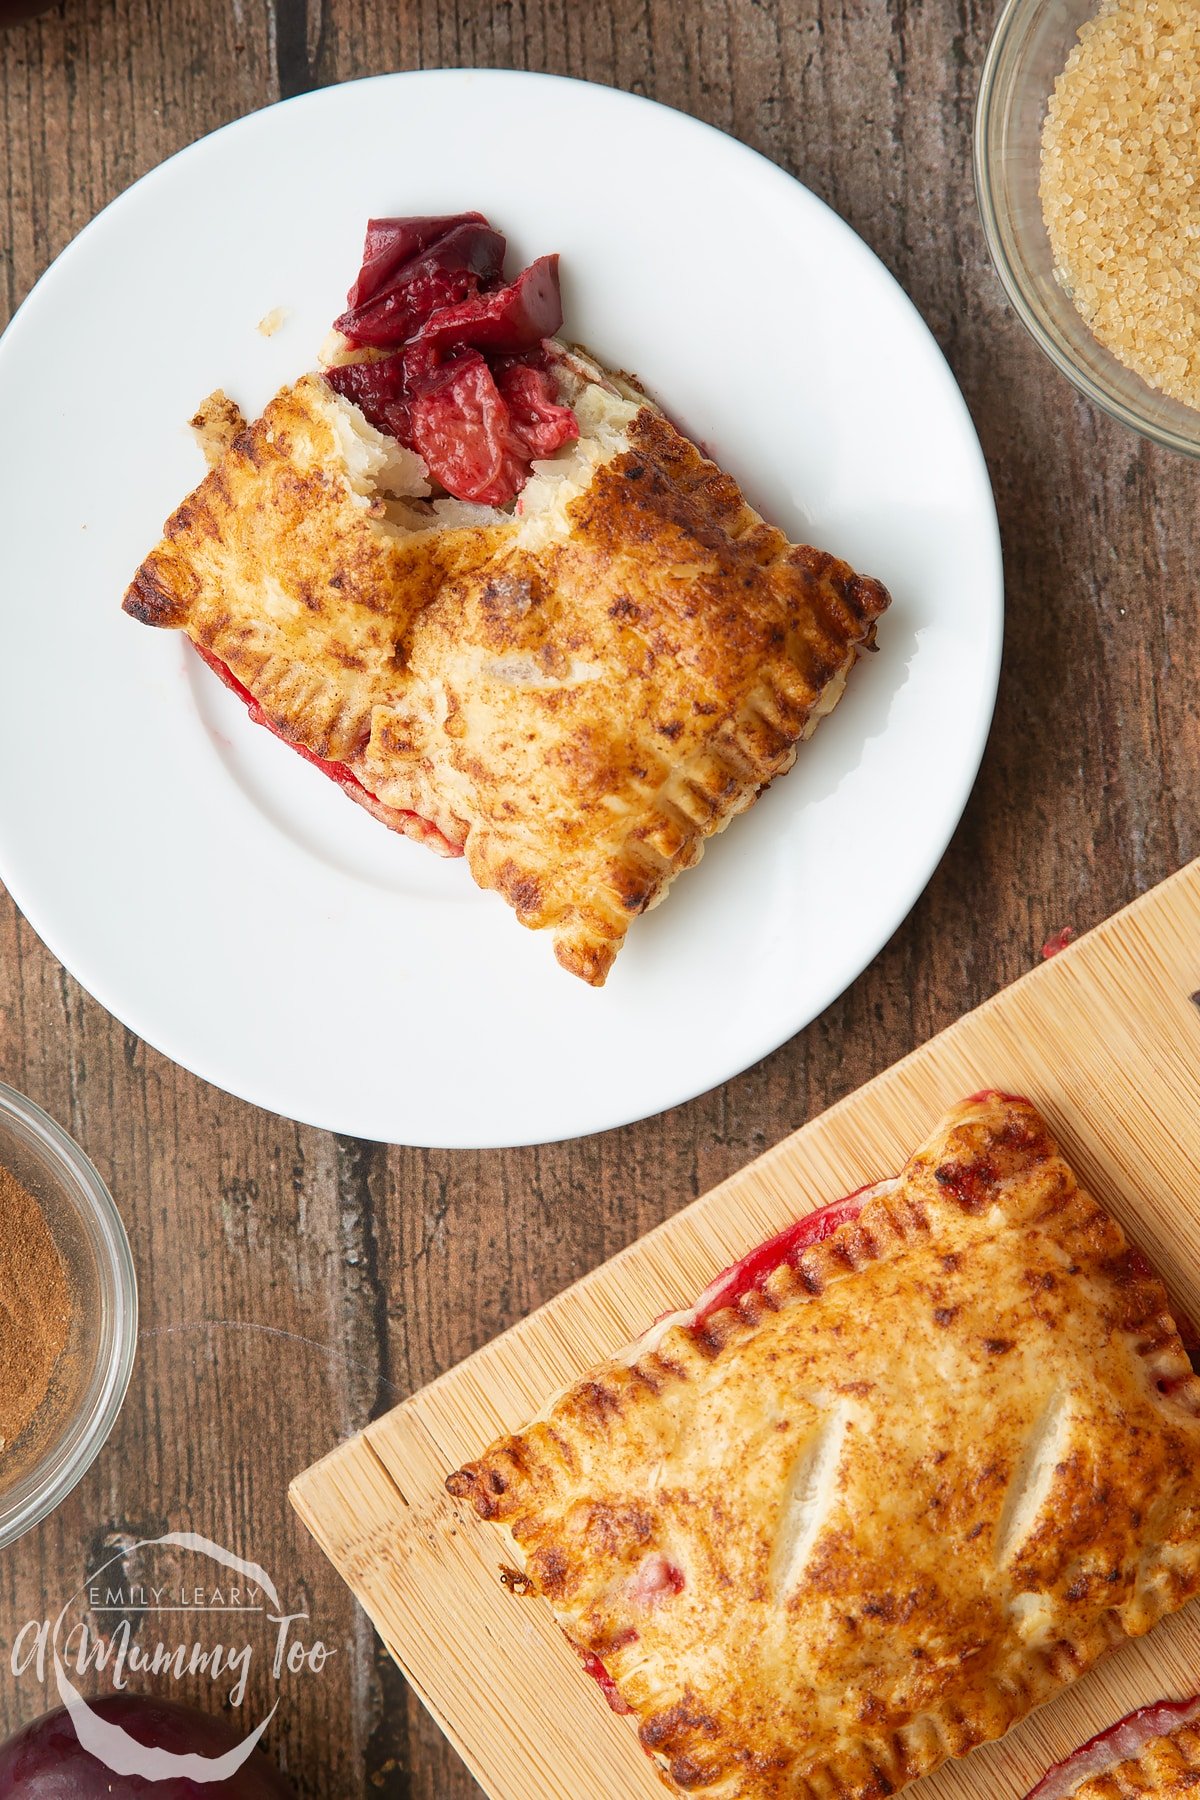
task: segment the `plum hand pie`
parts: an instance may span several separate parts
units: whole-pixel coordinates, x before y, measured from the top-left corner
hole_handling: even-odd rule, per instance
[[[675,874],[697,862],[705,842],[792,764],[800,743],[837,701],[859,653],[871,647],[888,593],[832,555],[789,543],[637,387],[560,342],[556,259],[544,257],[507,285],[500,272],[504,241],[476,214],[453,219],[373,221],[361,275],[326,353],[327,367],[283,390],[250,426],[218,395],[197,418],[212,466],[135,575],[124,608],[142,622],[181,629],[263,723],[306,755],[381,821],[467,863],[479,886],[500,892],[525,925],[550,931],[560,963],[590,983],[602,984],[633,918],[661,898]]]
[[[1005,1730],[1127,1637],[1140,1635],[1200,1590],[1200,1389],[1158,1279],[1072,1172],[1032,1104],[993,1093],[956,1107],[895,1179],[808,1217],[719,1278],[694,1307],[661,1320],[624,1353],[589,1373],[531,1424],[449,1478],[447,1488],[501,1530],[506,1558],[518,1562],[618,1709],[635,1715],[641,1742],[676,1789],[702,1800],[877,1800]]]

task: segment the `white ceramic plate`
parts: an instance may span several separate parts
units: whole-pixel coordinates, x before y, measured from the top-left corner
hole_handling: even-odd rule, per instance
[[[0,345],[0,874],[35,929],[81,983],[132,1030],[203,1077],[266,1108],[348,1134],[446,1148],[546,1141],[618,1125],[691,1097],[743,1069],[810,1021],[861,971],[905,916],[939,860],[975,778],[993,708],[1003,619],[995,508],[973,426],[937,345],[891,276],[843,222],[775,165],[692,119],[612,89],[517,73],[450,71],[389,76],[321,91],[250,116],[187,149],[134,186],[92,223],[41,280]],[[660,909],[635,924],[605,990],[593,991],[558,969],[547,936],[522,931],[500,899],[476,892],[466,871],[384,830],[247,718],[176,634],[145,630],[119,611],[127,580],[202,466],[184,422],[208,391],[222,385],[250,412],[311,363],[355,271],[367,215],[483,209],[509,237],[513,259],[561,251],[568,332],[643,379],[736,476],[765,515],[885,580],[895,597],[870,657],[789,776],[712,846]],[[287,320],[269,339],[255,325],[278,306]]]

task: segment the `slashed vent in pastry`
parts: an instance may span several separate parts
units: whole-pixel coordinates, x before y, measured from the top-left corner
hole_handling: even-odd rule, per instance
[[[837,701],[859,652],[871,646],[888,593],[831,555],[790,543],[747,505],[738,488],[637,390],[554,339],[488,365],[479,349],[444,346],[446,333],[541,330],[557,302],[557,275],[545,258],[512,284],[436,310],[400,354],[377,348],[409,291],[374,293],[338,323],[363,334],[358,348],[337,336],[333,367],[280,392],[257,421],[239,430],[223,395],[206,404],[194,422],[213,466],[134,577],[124,608],[143,623],[180,628],[270,728],[315,760],[376,817],[448,854],[463,854],[477,883],[502,894],[525,925],[550,931],[560,963],[590,983],[602,984],[633,918],[660,899],[677,872],[697,862],[705,842],[792,764],[800,743]],[[472,469],[465,491],[520,495],[504,506],[452,498],[429,480],[429,462],[369,421],[354,397],[433,457],[448,482],[462,469],[457,443],[445,439],[464,407],[507,407],[511,428],[498,474]],[[369,242],[363,269],[382,281],[394,252],[429,262],[428,226],[460,244],[438,275],[453,296],[481,257],[494,284],[497,235],[473,214],[464,221],[392,221]],[[404,386],[414,353],[433,369]],[[540,442],[559,445],[552,458],[535,460]]]
[[[676,1788],[697,1800],[876,1800],[1006,1729],[1125,1638],[1142,1634],[1200,1590],[1200,1390],[1159,1282],[1075,1176],[1030,1103],[992,1094],[958,1106],[895,1179],[782,1238],[560,1397],[541,1418],[448,1479],[449,1490],[502,1530],[505,1560],[518,1562]]]

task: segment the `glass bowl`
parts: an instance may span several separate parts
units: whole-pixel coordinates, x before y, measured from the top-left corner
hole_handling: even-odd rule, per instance
[[[67,1342],[55,1368],[47,1395],[32,1420],[0,1458],[0,1549],[10,1544],[62,1502],[91,1464],[113,1428],[128,1388],[136,1346],[138,1306],[135,1274],[128,1239],[112,1198],[93,1165],[64,1131],[32,1102],[0,1082],[0,1161],[38,1202],[65,1265],[74,1307]]]
[[[984,64],[976,110],[974,152],[976,186],[985,233],[997,271],[1018,316],[1056,367],[1099,407],[1134,430],[1171,449],[1200,457],[1200,412],[1155,391],[1100,344],[1054,276],[1053,260],[1038,193],[1043,120],[1054,85],[1074,46],[1079,26],[1099,10],[1099,0],[1008,0],[1002,10]]]

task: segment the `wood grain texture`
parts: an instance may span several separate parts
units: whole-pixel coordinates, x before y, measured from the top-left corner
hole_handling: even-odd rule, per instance
[[[193,1501],[197,1517],[266,1535],[254,1550],[268,1565],[301,1554],[283,1498],[286,1474],[399,1394],[418,1387],[1030,966],[1052,929],[1092,924],[1200,851],[1199,617],[1193,469],[1102,420],[1053,373],[1011,317],[986,260],[969,174],[969,114],[995,0],[332,0],[63,0],[40,20],[0,31],[0,312],[8,313],[79,226],[134,178],[203,132],[285,93],[389,69],[464,63],[548,69],[629,87],[733,131],[795,173],[844,214],[911,291],[950,359],[976,419],[997,489],[1008,573],[1006,664],[995,730],[978,788],[946,859],[912,916],[852,990],[801,1036],[736,1081],[661,1118],[571,1145],[479,1155],[377,1150],[295,1127],[216,1093],[133,1040],[81,992],[0,898],[0,1076],[38,1099],[80,1137],[112,1184],[131,1229],[149,1327],[214,1316],[245,1318],[343,1346],[355,1374],[318,1380],[304,1361],[276,1395],[247,1472]],[[269,1738],[305,1794],[467,1800],[475,1785],[361,1629],[320,1681],[289,1695]],[[86,1567],[96,1537],[138,1525],[125,1501],[130,1468],[169,1468],[187,1490],[186,1443],[204,1415],[195,1395],[147,1382],[88,1493],[0,1561],[0,1728],[38,1712],[45,1695],[7,1674],[6,1635]],[[261,1359],[247,1334],[230,1337],[223,1378],[252,1396]],[[165,285],[146,304],[171,304]]]
[[[447,1497],[444,1477],[532,1419],[598,1362],[617,1354],[655,1319],[689,1305],[715,1275],[803,1213],[900,1170],[950,1106],[986,1084],[1027,1095],[1040,1107],[1079,1175],[1149,1254],[1186,1318],[1200,1314],[1200,1016],[1192,998],[1200,965],[1200,863],[1196,863],[898,1063],[413,1397],[301,1476],[293,1486],[294,1505],[368,1608],[393,1653],[495,1800],[570,1800],[592,1791],[612,1800],[654,1800],[663,1790],[628,1721],[618,1722],[562,1637],[548,1604],[512,1593],[499,1579],[511,1540]],[[1200,1669],[1200,1609],[1193,1605],[1122,1649],[1002,1740],[918,1784],[930,1800],[1020,1800],[1049,1765],[1127,1713],[1165,1697],[1190,1698]]]

